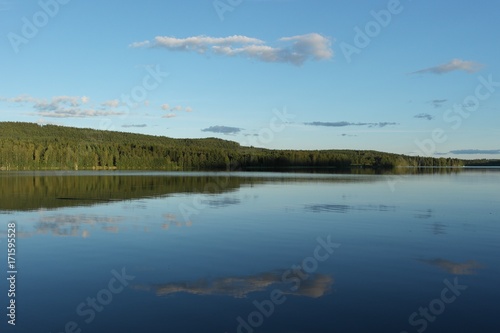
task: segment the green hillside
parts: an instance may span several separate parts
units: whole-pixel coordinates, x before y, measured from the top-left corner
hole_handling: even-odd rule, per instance
[[[241,146],[235,142],[215,138],[197,139],[177,139],[128,133],[75,128],[51,125],[42,126],[31,123],[0,122],[0,166],[1,170],[100,169],[141,170],[245,170],[261,168],[282,168],[299,167],[314,168],[329,167],[346,168],[357,166],[380,168],[389,168],[399,166],[463,166],[463,161],[457,159],[443,158],[416,157],[372,151],[346,150],[273,150]]]

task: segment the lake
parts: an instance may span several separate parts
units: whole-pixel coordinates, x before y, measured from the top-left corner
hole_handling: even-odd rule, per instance
[[[0,172],[1,261],[7,282],[2,283],[2,332],[218,332],[316,333],[324,332],[497,332],[500,325],[498,313],[500,270],[500,169],[430,169],[423,172],[322,174],[253,172],[249,173],[99,172]],[[15,241],[15,254],[7,256],[12,237]]]

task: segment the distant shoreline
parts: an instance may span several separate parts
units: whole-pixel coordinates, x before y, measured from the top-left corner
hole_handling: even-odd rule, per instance
[[[49,125],[42,126],[32,123],[0,122],[0,171],[41,170],[123,170],[198,171],[311,170],[317,171],[324,170],[370,169],[379,170],[403,167],[410,168],[479,166],[500,166],[500,160],[465,160],[454,158],[403,155],[370,150],[331,149],[327,150],[280,150],[241,146],[236,142],[216,138],[194,139],[175,139],[166,137]]]

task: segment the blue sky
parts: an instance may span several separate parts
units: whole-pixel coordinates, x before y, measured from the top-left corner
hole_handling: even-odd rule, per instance
[[[0,0],[1,61],[0,66],[0,120],[35,122],[131,132],[182,138],[220,137],[247,145],[284,149],[369,149],[414,155],[444,156],[465,158],[500,157],[500,54],[497,16],[500,11],[500,3],[495,2],[402,0],[354,2],[325,0],[258,0],[112,1],[46,0],[36,1]]]

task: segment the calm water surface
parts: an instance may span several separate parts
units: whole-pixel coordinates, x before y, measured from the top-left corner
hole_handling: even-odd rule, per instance
[[[174,173],[92,172],[0,173],[0,257],[5,277],[7,273],[7,223],[16,222],[16,326],[7,325],[8,283],[2,282],[2,332],[273,332],[277,333],[360,332],[498,332],[500,325],[498,313],[500,294],[500,170],[480,170],[407,175],[348,175],[260,173]]]

